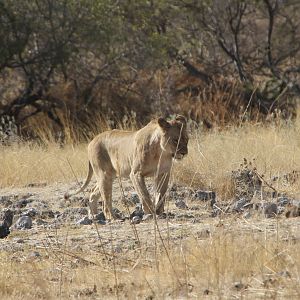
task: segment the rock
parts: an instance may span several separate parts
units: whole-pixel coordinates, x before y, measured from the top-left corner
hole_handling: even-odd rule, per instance
[[[76,222],[76,224],[83,225],[90,225],[92,224],[92,220],[90,219],[86,216]]]
[[[124,219],[124,216],[120,210],[116,208],[113,208],[112,211],[113,215],[115,219]]]
[[[180,209],[188,209],[188,207],[185,202],[186,201],[180,200],[179,200],[175,202],[175,206]]]
[[[0,224],[0,237],[1,239],[7,237],[10,233],[9,227],[5,224]]]
[[[7,195],[3,196],[0,196],[0,205],[4,207],[8,207],[13,204],[12,199],[11,201],[11,196],[6,196]]]
[[[134,216],[131,220],[131,223],[134,224],[139,224],[140,223],[142,219],[138,216]]]
[[[175,214],[170,212],[166,213],[167,212],[164,212],[156,217],[159,219],[164,219],[168,218],[171,219],[175,218]]]
[[[265,203],[263,206],[263,212],[266,218],[270,218],[278,216],[277,215],[277,205],[274,203]]]
[[[300,207],[295,205],[291,205],[287,207],[286,210],[285,216],[288,218],[293,217],[299,217],[300,215]]]
[[[141,219],[143,218],[144,214],[144,212],[141,206],[136,206],[135,210],[130,214],[130,219],[132,219],[136,216],[140,218]]]
[[[279,197],[277,198],[277,202],[279,206],[285,206],[291,203],[291,199],[288,198],[283,196],[284,197]]]
[[[129,199],[129,201],[133,203],[133,204],[137,204],[140,203],[140,200],[137,193],[135,192],[130,192]]]
[[[30,202],[26,199],[21,199],[19,200],[11,206],[14,208],[22,208],[26,207],[26,205]]]
[[[194,193],[193,198],[196,200],[208,201],[209,200],[216,200],[216,193],[213,191],[206,191],[198,190]]]
[[[32,228],[32,221],[31,217],[27,216],[21,216],[17,221],[14,226],[15,226],[16,229],[28,229]]]
[[[36,216],[38,213],[38,211],[34,208],[32,207],[22,213],[22,216],[28,216],[32,218]]]
[[[14,213],[13,212],[11,209],[4,209],[1,213],[0,220],[3,224],[5,223],[7,227],[10,227],[12,225]]]
[[[94,220],[98,222],[105,222],[106,220],[105,216],[103,212],[101,212],[95,215],[94,216]]]
[[[249,204],[250,200],[247,198],[240,198],[231,205],[231,210],[236,212],[240,212],[244,210],[247,205]]]

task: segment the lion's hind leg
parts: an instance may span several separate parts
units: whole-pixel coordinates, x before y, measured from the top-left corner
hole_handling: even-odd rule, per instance
[[[97,177],[97,188],[99,191],[101,195],[101,197],[103,201],[103,210],[106,220],[110,220],[114,218],[112,210],[112,183],[113,179],[112,176],[104,176],[107,175],[103,172],[100,173],[102,174],[97,174],[96,179]]]

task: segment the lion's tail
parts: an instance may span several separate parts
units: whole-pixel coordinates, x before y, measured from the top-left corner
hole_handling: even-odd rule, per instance
[[[72,194],[69,194],[67,192],[64,196],[65,199],[67,199],[71,196],[73,196],[81,192],[83,192],[88,185],[91,180],[91,179],[93,175],[93,170],[90,162],[89,161],[88,169],[88,173],[85,181],[83,185],[79,190]]]

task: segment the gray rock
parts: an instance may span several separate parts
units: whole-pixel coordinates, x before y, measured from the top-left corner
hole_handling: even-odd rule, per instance
[[[213,191],[207,191],[197,190],[194,194],[193,198],[196,200],[208,201],[209,200],[215,200],[216,198],[216,193]]]
[[[142,219],[138,216],[134,216],[131,220],[131,223],[134,224],[139,224],[140,223]]]
[[[9,196],[6,196],[6,195],[4,196],[0,196],[0,205],[4,207],[8,207],[13,204],[12,200],[10,199],[13,197]]]
[[[180,200],[179,200],[175,202],[175,206],[180,209],[188,209],[188,207],[185,202],[186,201]]]
[[[124,219],[124,216],[121,211],[117,208],[113,208],[112,211],[113,215],[115,219]]]
[[[266,218],[271,218],[276,216],[278,212],[278,209],[276,204],[274,203],[265,203],[263,206],[263,212]]]
[[[24,216],[35,217],[38,213],[38,211],[34,208],[33,207],[29,208],[30,209],[24,211],[22,214],[22,216]]]
[[[139,204],[138,207],[137,205],[135,209],[130,215],[130,219],[132,219],[136,216],[140,218],[141,219],[143,218],[144,214],[144,212],[141,206]]]
[[[247,204],[251,201],[247,198],[242,198],[235,201],[236,202],[231,205],[232,212],[233,211],[240,212],[244,210],[245,206],[247,206]]]
[[[277,202],[279,206],[285,206],[291,203],[291,199],[288,198],[283,196],[284,197],[278,197]]]
[[[140,200],[137,193],[135,192],[130,192],[129,199],[129,201],[133,203],[133,204],[137,204],[140,203]]]
[[[23,208],[27,206],[27,204],[31,203],[32,201],[33,200],[22,198],[24,199],[21,199],[14,203],[12,205],[13,208]]]
[[[84,217],[78,221],[77,220],[76,224],[83,225],[88,225],[92,224],[92,220],[90,219],[86,216]]]
[[[16,221],[15,226],[15,228],[18,229],[28,229],[32,228],[32,221],[31,217],[27,216],[22,216]]]
[[[101,222],[105,222],[106,220],[105,216],[103,212],[101,212],[95,215],[94,216],[94,220],[101,223]]]

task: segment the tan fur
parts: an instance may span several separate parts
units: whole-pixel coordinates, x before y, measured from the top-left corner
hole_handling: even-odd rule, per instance
[[[104,132],[98,135],[89,143],[88,148],[89,170],[86,181],[80,190],[76,194],[83,191],[91,180],[93,173],[96,178],[97,184],[90,196],[90,206],[91,214],[94,215],[98,213],[97,205],[99,197],[103,199],[105,217],[108,219],[113,219],[112,206],[112,183],[115,177],[128,177],[130,178],[141,201],[145,214],[154,213],[161,214],[164,210],[165,195],[168,184],[172,162],[172,158],[180,159],[189,152],[187,149],[188,137],[186,129],[186,119],[182,116],[178,116],[172,121],[168,122],[162,118],[153,120],[140,130],[131,132],[132,131],[113,130]],[[145,184],[144,177],[154,177],[156,194],[155,201],[151,201],[151,198]]]

